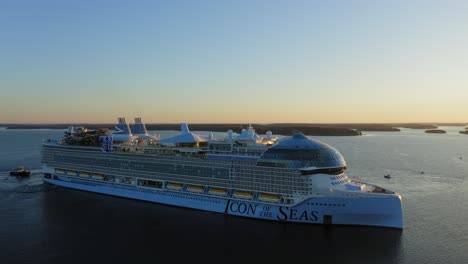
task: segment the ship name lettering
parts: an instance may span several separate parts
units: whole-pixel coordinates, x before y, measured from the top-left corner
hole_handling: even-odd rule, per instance
[[[270,212],[260,211],[260,217],[268,218],[272,218],[273,216],[272,212]]]
[[[256,209],[257,209],[257,205],[251,204],[242,203],[236,202],[232,202],[229,207],[231,212],[236,213],[244,214],[249,215],[255,215]]]
[[[277,215],[277,219],[283,221],[292,220],[309,221],[314,222],[318,220],[318,212],[316,211],[309,211],[305,210],[300,212],[296,209],[280,206],[279,209],[279,214]]]

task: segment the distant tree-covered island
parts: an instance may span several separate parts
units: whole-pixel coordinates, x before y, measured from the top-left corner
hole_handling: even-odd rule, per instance
[[[306,135],[315,136],[358,136],[363,135],[361,131],[357,129],[335,126],[323,126],[311,124],[252,124],[257,133],[262,134],[266,134],[267,131],[271,131],[277,135],[290,135],[295,132],[301,132]],[[115,125],[113,124],[87,124],[82,123],[78,124],[10,124],[4,125],[10,129],[64,129],[70,126],[82,126],[91,129],[98,129],[102,128],[113,129]],[[195,131],[228,132],[228,129],[238,133],[247,128],[249,124],[189,124],[190,130]],[[180,130],[180,124],[146,124],[147,130]]]
[[[363,135],[363,131],[382,132],[400,132],[399,128],[426,129],[430,131],[429,133],[444,133],[442,132],[433,132],[429,130],[437,130],[437,126],[433,124],[429,124],[423,123],[419,124],[399,123],[383,124],[361,123],[337,123],[333,124],[319,123],[284,123],[258,124],[252,123],[258,134],[264,134],[268,131],[272,131],[275,135],[290,135],[294,132],[299,131],[307,135],[314,136],[358,136]],[[0,124],[0,127],[6,127],[9,129],[64,129],[70,126],[82,126],[91,129],[95,129],[104,128],[113,129],[116,124],[110,124],[69,123],[65,124]],[[243,129],[248,127],[248,123],[241,124],[237,123],[223,124],[207,124],[189,124],[190,129],[194,131],[201,131],[224,132],[230,129],[238,133]],[[180,130],[180,124],[175,123],[155,124],[147,123],[146,126],[148,130]],[[465,126],[466,122],[462,124],[438,124],[440,125]],[[467,134],[466,130],[459,133]]]
[[[448,133],[444,130],[440,129],[429,129],[425,131],[425,133],[440,134],[444,134]]]
[[[433,129],[437,129],[438,127],[438,126],[431,124],[405,124],[401,127],[405,128],[414,129],[426,129],[428,130]]]

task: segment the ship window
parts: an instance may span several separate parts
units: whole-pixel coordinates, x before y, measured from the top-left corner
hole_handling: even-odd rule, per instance
[[[344,173],[346,167],[341,167],[337,168],[328,168],[324,169],[306,170],[301,170],[301,174],[304,175],[321,174],[337,175],[340,174]],[[334,180],[337,178],[333,177],[330,179]]]

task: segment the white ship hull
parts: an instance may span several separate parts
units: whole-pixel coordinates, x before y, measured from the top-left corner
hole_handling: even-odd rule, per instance
[[[402,211],[400,198],[395,196],[343,198],[326,196],[322,197],[311,197],[298,204],[289,207],[284,205],[239,199],[196,193],[192,193],[181,191],[174,191],[163,189],[157,189],[113,183],[109,183],[63,176],[56,176],[55,179],[44,178],[44,182],[64,187],[98,193],[147,201],[170,205],[240,216],[274,221],[316,224],[353,225],[378,226],[402,229]]]

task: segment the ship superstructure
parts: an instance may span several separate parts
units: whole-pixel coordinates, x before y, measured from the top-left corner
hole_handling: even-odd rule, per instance
[[[181,124],[181,134],[169,138],[161,139],[148,135],[146,128],[141,130],[141,119],[135,119],[138,129],[125,124],[125,119],[119,118],[119,125],[112,135],[104,133],[99,136],[100,142],[94,145],[82,145],[74,141],[44,142],[42,152],[44,181],[66,187],[125,197],[229,214],[277,221],[334,224],[369,225],[402,228],[401,196],[397,193],[369,184],[349,179],[345,172],[347,165],[341,154],[331,146],[309,138],[299,132],[279,140],[268,131],[265,137],[259,136],[251,125],[237,136],[229,130],[225,139],[216,139],[212,136],[202,136],[190,131],[187,124]]]

